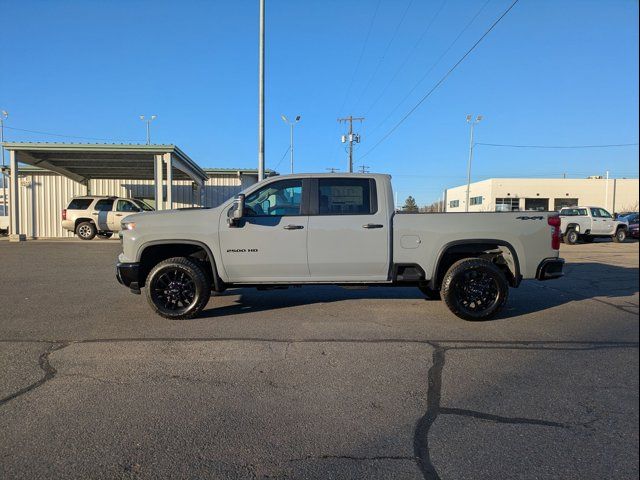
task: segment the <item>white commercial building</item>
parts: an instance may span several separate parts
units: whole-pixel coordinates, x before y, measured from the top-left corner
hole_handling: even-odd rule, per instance
[[[639,200],[639,179],[606,179],[598,177],[584,179],[494,178],[472,183],[469,189],[469,212],[498,211],[557,211],[564,206],[587,205],[600,206],[613,213],[637,211]],[[466,212],[467,184],[446,190],[445,201],[447,212]]]
[[[85,195],[115,196],[143,199],[157,209],[166,209],[198,206],[214,207],[258,181],[258,171],[250,169],[202,169],[177,147],[169,145],[45,144],[6,143],[5,148],[10,151],[12,171],[7,177],[10,181],[5,189],[0,189],[0,213],[6,205],[10,219],[10,232],[13,238],[54,238],[73,237],[72,233],[61,228],[61,213],[73,197]],[[275,174],[267,170],[267,175]]]

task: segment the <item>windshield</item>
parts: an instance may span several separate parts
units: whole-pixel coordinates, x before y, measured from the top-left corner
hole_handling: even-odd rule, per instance
[[[133,202],[144,211],[153,211],[154,209],[143,201],[142,200],[134,199]]]

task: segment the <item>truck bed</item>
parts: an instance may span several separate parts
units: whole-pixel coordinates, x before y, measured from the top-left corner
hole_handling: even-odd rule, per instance
[[[523,278],[534,278],[541,258],[556,257],[558,252],[551,247],[551,229],[547,220],[549,216],[556,215],[555,212],[484,212],[480,213],[440,213],[418,214],[396,214],[393,218],[393,264],[415,264],[418,258],[418,264],[425,272],[427,279],[431,278],[438,256],[435,252],[441,252],[451,245],[483,241],[496,244],[510,249],[518,263],[520,272]]]

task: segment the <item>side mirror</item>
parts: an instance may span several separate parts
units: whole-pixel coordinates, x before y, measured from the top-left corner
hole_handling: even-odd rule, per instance
[[[236,198],[236,209],[234,210],[233,217],[234,219],[238,220],[242,218],[244,214],[245,206],[245,194],[238,194]]]
[[[229,213],[228,221],[229,227],[236,227],[243,216],[245,208],[245,194],[238,194],[235,200],[235,208],[231,209]]]

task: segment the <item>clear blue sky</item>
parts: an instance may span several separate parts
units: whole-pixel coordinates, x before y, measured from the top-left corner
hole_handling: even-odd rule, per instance
[[[379,0],[346,0],[267,1],[266,167],[288,172],[288,158],[279,163],[288,147],[289,133],[279,114],[303,115],[296,132],[296,171],[310,172],[347,166],[336,117],[349,114],[367,116],[360,130],[363,140],[356,153],[356,165],[367,164],[373,171],[391,173],[401,199],[412,193],[422,205],[438,198],[444,188],[465,183],[468,142],[467,112],[486,116],[476,131],[477,142],[516,144],[569,145],[638,143],[638,2],[634,0],[521,0],[486,39],[392,136],[359,160],[438,80],[510,4],[512,0]],[[257,73],[258,1],[65,1],[3,0],[0,4],[1,28],[0,107],[10,112],[9,127],[79,136],[144,142],[144,128],[138,114],[158,114],[151,131],[154,143],[176,143],[203,167],[257,167]],[[574,150],[513,149],[476,146],[473,180],[496,176],[583,176],[611,171],[614,176],[638,176],[638,147]],[[7,140],[84,141],[6,129]],[[428,73],[412,94],[408,92]]]

